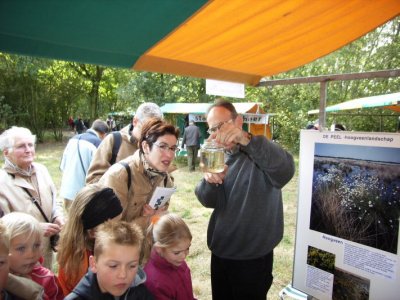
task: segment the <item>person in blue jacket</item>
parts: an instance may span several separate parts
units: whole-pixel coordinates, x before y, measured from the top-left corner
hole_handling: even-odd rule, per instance
[[[86,175],[94,153],[109,130],[106,122],[99,119],[94,121],[90,129],[89,129],[84,133],[76,135],[70,139],[63,153],[60,169],[63,172],[60,191],[60,195],[64,200],[65,209],[68,210],[77,193],[84,187]]]

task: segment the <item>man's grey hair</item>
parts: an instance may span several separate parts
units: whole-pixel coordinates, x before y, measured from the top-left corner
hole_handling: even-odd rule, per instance
[[[100,119],[96,119],[93,123],[91,127],[94,131],[101,133],[107,133],[109,131],[109,127],[106,122]]]
[[[136,111],[135,118],[137,119],[142,123],[143,123],[148,120],[146,119],[153,118],[157,118],[161,119],[163,118],[163,114],[160,108],[157,104],[149,102],[141,104]]]
[[[32,134],[30,130],[26,128],[22,127],[12,126],[11,128],[3,132],[0,136],[0,150],[2,151],[8,148],[10,152],[11,152],[15,144],[15,139],[18,135],[18,137],[31,138],[34,144],[36,141],[36,136]]]

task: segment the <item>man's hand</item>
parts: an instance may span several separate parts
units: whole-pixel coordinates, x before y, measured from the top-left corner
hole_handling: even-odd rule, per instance
[[[227,148],[232,148],[234,145],[239,144],[246,146],[250,141],[250,139],[249,134],[231,123],[224,123],[219,130],[212,134],[211,135],[209,139],[215,139],[216,142],[222,145]]]
[[[225,176],[227,172],[228,168],[228,167],[226,164],[224,167],[224,171],[220,173],[204,173],[204,178],[208,183],[215,184],[222,184]]]

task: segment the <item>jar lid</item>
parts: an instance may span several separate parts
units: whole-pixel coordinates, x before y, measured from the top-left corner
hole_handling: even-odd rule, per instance
[[[210,149],[222,149],[223,151],[224,147],[223,146],[215,141],[215,139],[211,139],[213,140],[205,141],[204,140],[203,148]]]

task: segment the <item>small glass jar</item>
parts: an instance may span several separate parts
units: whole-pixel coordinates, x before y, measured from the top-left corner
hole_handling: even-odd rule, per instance
[[[200,167],[203,172],[214,173],[220,173],[224,171],[225,160],[224,159],[224,148],[219,144],[215,142],[215,139],[210,141],[205,141],[200,151]]]

